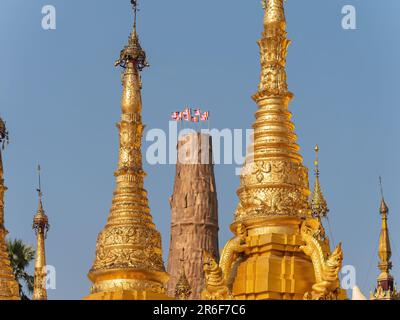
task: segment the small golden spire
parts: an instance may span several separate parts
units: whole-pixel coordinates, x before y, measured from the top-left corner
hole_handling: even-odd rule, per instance
[[[191,291],[191,287],[186,275],[185,270],[185,266],[184,247],[182,250],[182,258],[180,259],[181,263],[181,273],[175,287],[175,297],[180,300],[188,300],[192,292]]]
[[[315,168],[314,170],[315,174],[315,181],[314,190],[312,195],[311,204],[312,213],[313,217],[317,218],[321,218],[326,217],[329,211],[326,200],[325,199],[320,186],[319,175],[320,177],[319,164],[319,147],[320,146],[316,145],[315,150],[316,156],[314,164]]]
[[[388,219],[389,209],[385,201],[383,192],[382,181],[380,176],[381,202],[380,206],[381,224],[381,229],[379,243],[379,250],[378,252],[380,261],[378,266],[381,272],[377,280],[377,287],[375,291],[371,296],[371,299],[376,300],[395,300],[400,299],[400,295],[397,294],[396,289],[394,283],[394,279],[390,273],[390,271],[392,268],[392,262],[390,261],[392,254],[390,241],[389,234],[388,223]]]
[[[45,244],[45,240],[50,226],[49,225],[48,218],[43,208],[42,198],[41,179],[41,168],[38,164],[38,189],[37,189],[39,201],[38,209],[37,213],[34,217],[33,222],[33,229],[35,232],[37,240],[36,251],[35,263],[34,286],[33,300],[47,300],[46,281],[46,265]]]

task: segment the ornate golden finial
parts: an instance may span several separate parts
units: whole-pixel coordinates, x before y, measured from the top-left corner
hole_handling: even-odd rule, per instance
[[[320,219],[327,216],[327,215],[329,211],[326,200],[325,199],[320,186],[319,175],[320,177],[319,164],[319,147],[317,144],[315,148],[316,158],[314,163],[315,169],[314,168],[315,176],[315,181],[314,190],[312,195],[311,204],[312,215],[314,218],[318,218]]]
[[[378,266],[381,272],[377,280],[377,287],[374,293],[371,294],[371,300],[396,300],[400,299],[400,295],[397,293],[394,282],[394,279],[390,273],[390,271],[392,268],[391,256],[392,254],[389,235],[388,223],[388,219],[389,209],[385,202],[383,190],[382,179],[383,178],[379,177],[381,196],[380,212],[381,218],[381,229],[379,243],[379,250],[378,252],[380,261]]]
[[[181,265],[181,272],[175,288],[175,297],[180,300],[188,300],[191,294],[192,293],[190,284],[187,278],[185,271],[185,257],[184,248],[182,248],[182,258],[180,259]]]
[[[119,132],[119,152],[118,167],[115,173],[116,185],[107,224],[98,237],[97,241],[95,261],[89,273],[89,278],[93,283],[90,296],[86,299],[152,299],[159,300],[168,298],[164,293],[164,286],[168,279],[168,275],[165,271],[162,255],[161,237],[155,226],[151,215],[146,191],[144,187],[144,178],[146,174],[143,169],[142,160],[142,138],[144,127],[141,114],[142,106],[140,72],[144,67],[148,66],[144,50],[140,46],[135,25],[128,44],[121,52],[120,58],[115,64],[124,68],[122,85],[123,89],[121,103],[121,120],[117,125]],[[131,1],[136,15],[137,1]]]
[[[33,222],[33,229],[35,232],[37,240],[36,251],[35,263],[34,284],[33,300],[47,300],[46,281],[46,265],[45,244],[45,240],[50,226],[49,223],[48,218],[43,208],[42,197],[43,195],[41,185],[41,168],[38,164],[38,189],[37,189],[39,201],[38,209],[37,213],[34,217]]]
[[[12,269],[10,261],[7,247],[6,242],[6,236],[8,232],[5,227],[4,222],[4,195],[7,189],[7,188],[4,184],[4,177],[2,157],[2,151],[6,143],[8,143],[9,137],[8,132],[6,128],[5,122],[0,117],[0,142],[1,146],[0,151],[0,300],[20,300],[19,287]]]
[[[115,62],[115,66],[120,66],[124,68],[128,66],[128,61],[135,61],[136,67],[141,72],[144,68],[149,67],[145,51],[142,49],[137,32],[137,22],[138,0],[131,0],[133,8],[134,14],[134,25],[128,43],[121,52],[119,59]]]

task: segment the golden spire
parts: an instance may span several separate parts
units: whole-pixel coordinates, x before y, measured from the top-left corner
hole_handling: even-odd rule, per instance
[[[98,236],[96,250],[96,257],[92,268],[89,273],[89,277],[92,282],[91,295],[88,299],[164,299],[164,286],[168,279],[164,266],[162,256],[161,237],[152,220],[148,203],[147,192],[144,188],[144,179],[146,175],[142,166],[141,144],[144,127],[141,114],[142,105],[140,71],[148,65],[145,52],[140,45],[136,30],[136,22],[134,27],[128,43],[121,52],[120,57],[114,65],[124,67],[123,82],[123,89],[121,103],[121,120],[118,125],[120,139],[118,168],[115,173],[116,185],[108,221],[104,229]],[[131,1],[136,15],[137,1]]]
[[[263,0],[263,6],[265,11],[262,36],[258,42],[260,49],[261,75],[257,93],[252,96],[258,107],[255,115],[253,141],[247,152],[245,163],[240,176],[240,186],[237,191],[239,202],[231,228],[235,235],[225,246],[221,254],[221,262],[218,269],[213,262],[213,271],[223,274],[222,279],[227,293],[237,299],[303,299],[307,292],[311,292],[316,280],[326,261],[328,243],[321,225],[317,219],[312,218],[308,170],[304,165],[298,144],[289,104],[294,95],[288,90],[286,70],[286,58],[290,42],[287,37],[283,0]],[[318,244],[309,251],[304,245],[313,241],[306,236],[309,229],[320,235]],[[341,263],[339,258],[330,267],[336,270]],[[336,291],[337,274],[331,281]],[[339,257],[342,251],[338,248],[333,258]],[[317,251],[324,254],[314,254],[314,258],[310,259],[312,254]],[[333,293],[324,298],[334,297]]]
[[[180,259],[181,263],[181,272],[178,280],[175,287],[175,298],[179,299],[180,300],[188,300],[191,294],[192,293],[190,284],[187,278],[185,271],[185,264],[184,251],[184,247],[182,250],[182,258]]]
[[[326,217],[329,211],[326,200],[325,199],[320,186],[319,175],[320,175],[319,166],[319,161],[318,157],[319,153],[319,147],[320,146],[316,145],[315,150],[316,155],[316,159],[314,163],[315,167],[314,171],[315,173],[315,183],[311,201],[311,208],[313,217],[321,219],[321,218]]]
[[[258,91],[253,97],[259,108],[255,115],[256,119],[253,125],[254,137],[252,146],[246,157],[246,162],[241,174],[241,184],[238,192],[240,203],[236,213],[236,223],[272,216],[301,217],[310,215],[308,200],[310,194],[307,169],[303,166],[296,135],[294,131],[295,127],[291,120],[292,115],[287,108],[294,95],[288,91],[286,79],[286,62],[287,50],[290,42],[287,38],[283,0],[270,0],[264,3],[265,12],[263,37],[259,41],[261,60],[261,77]],[[232,225],[232,230],[237,229]]]
[[[389,236],[388,222],[388,218],[389,210],[384,199],[383,193],[382,182],[380,177],[381,195],[380,213],[381,217],[381,229],[379,243],[379,251],[378,251],[380,262],[378,266],[381,272],[377,280],[377,287],[375,291],[371,296],[371,299],[376,300],[395,300],[400,299],[400,295],[398,295],[395,287],[394,280],[390,272],[392,268],[391,256],[392,254]]]
[[[45,244],[45,240],[50,226],[49,225],[48,218],[43,208],[42,198],[41,179],[41,168],[38,164],[38,176],[39,182],[37,192],[38,192],[39,202],[37,214],[34,216],[33,223],[33,229],[35,232],[37,240],[36,251],[35,263],[34,284],[33,300],[47,300],[46,281],[46,265]]]
[[[0,300],[20,300],[19,290],[19,286],[15,278],[11,265],[5,238],[8,233],[5,228],[4,221],[4,195],[7,188],[4,184],[4,177],[2,157],[2,150],[4,149],[5,143],[8,143],[8,132],[5,125],[4,121],[0,117]]]

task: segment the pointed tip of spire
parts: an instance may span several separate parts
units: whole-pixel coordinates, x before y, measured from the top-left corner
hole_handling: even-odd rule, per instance
[[[134,22],[132,35],[133,33],[137,38],[137,18],[138,4],[138,0],[131,0],[132,7],[134,15]]]
[[[380,207],[380,213],[383,214],[388,214],[389,210],[389,209],[385,201],[384,197],[382,197]]]
[[[314,163],[315,167],[314,172],[315,170],[315,180],[314,189],[312,194],[311,205],[312,215],[315,217],[320,217],[318,218],[326,217],[329,211],[327,204],[327,202],[322,192],[319,179],[320,172],[319,169],[319,160],[318,158],[319,154],[319,150],[320,150],[318,145],[316,145],[314,149],[316,154],[316,157]]]
[[[381,197],[380,212],[383,216],[383,214],[388,214],[389,210],[388,206],[387,206],[384,198],[383,185],[382,178],[380,175],[379,180],[380,189]]]
[[[37,167],[38,177],[38,188],[36,189],[38,193],[39,203],[39,209],[42,208],[43,210],[42,201],[42,195],[43,197],[41,186],[41,167],[39,163]]]
[[[319,148],[318,144],[317,144],[314,149],[315,153],[315,157],[314,166],[315,166],[314,170],[317,177],[319,176]]]

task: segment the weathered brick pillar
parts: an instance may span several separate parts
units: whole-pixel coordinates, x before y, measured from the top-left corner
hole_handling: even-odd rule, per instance
[[[218,239],[218,206],[212,157],[212,140],[210,135],[197,133],[192,133],[182,137],[177,144],[178,156],[173,194],[170,199],[172,216],[171,227],[171,238],[168,262],[168,271],[170,278],[167,287],[169,295],[174,296],[176,283],[181,273],[181,267],[184,262],[186,276],[191,286],[192,292],[190,299],[200,299],[200,294],[204,285],[203,258],[203,250],[213,253],[217,259],[219,258]]]

